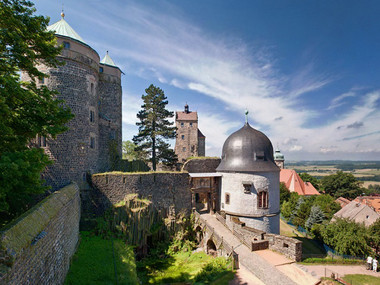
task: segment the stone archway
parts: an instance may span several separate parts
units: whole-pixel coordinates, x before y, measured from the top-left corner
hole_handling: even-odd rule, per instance
[[[213,240],[211,239],[210,238],[207,242],[207,254],[208,254],[212,256],[217,256],[217,251],[216,246]]]
[[[199,244],[203,239],[203,233],[202,229],[199,225],[195,228],[196,238]]]

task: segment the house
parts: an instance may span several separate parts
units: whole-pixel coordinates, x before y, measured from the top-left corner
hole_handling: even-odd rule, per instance
[[[373,194],[375,195],[367,196],[362,196],[358,197],[353,201],[356,201],[365,204],[376,211],[376,212],[380,214],[380,195],[378,194]]]
[[[336,203],[340,204],[341,208],[342,208],[349,204],[351,201],[343,197],[340,197],[336,199],[335,202],[338,202]]]
[[[287,169],[281,169],[280,174],[280,182],[283,182],[289,190],[291,192],[295,192],[303,196],[320,195],[320,194],[310,182],[304,182],[296,172],[295,170]]]
[[[360,203],[360,202],[353,200],[355,201],[352,201],[336,213],[334,215],[332,219],[333,222],[336,218],[345,218],[356,222],[357,223],[364,223],[365,226],[368,227],[373,224],[376,220],[380,218],[380,214],[364,203]]]

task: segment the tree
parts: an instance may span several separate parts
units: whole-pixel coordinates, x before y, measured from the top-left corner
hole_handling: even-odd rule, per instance
[[[319,192],[319,185],[320,183],[318,179],[314,177],[307,173],[300,173],[299,175],[301,179],[305,182],[310,182]]]
[[[324,243],[336,250],[340,254],[344,254],[356,256],[365,255],[369,253],[370,249],[368,245],[366,240],[367,234],[367,230],[363,224],[358,224],[353,221],[338,218],[336,221],[332,222],[321,228],[321,233]]]
[[[143,152],[137,150],[137,145],[135,145],[132,141],[128,140],[127,141],[123,141],[122,145],[123,159],[125,159],[129,161],[138,160],[146,160],[147,154]]]
[[[335,213],[341,209],[341,207],[339,203],[335,202],[335,199],[331,196],[327,194],[323,194],[315,197],[315,199],[313,205],[318,206],[323,212],[328,220],[330,220]]]
[[[318,205],[313,205],[310,212],[309,216],[306,221],[305,225],[306,229],[310,230],[313,226],[315,224],[321,224],[325,219],[325,215],[324,213]]]
[[[60,63],[56,58],[62,49],[56,46],[55,33],[46,31],[49,19],[42,16],[34,15],[35,9],[30,1],[4,0],[0,3],[0,143],[0,213],[3,220],[8,219],[25,210],[27,203],[33,194],[45,192],[46,188],[40,179],[40,172],[50,163],[48,158],[41,149],[29,147],[30,143],[37,135],[55,138],[57,134],[61,133],[67,129],[64,124],[72,118],[70,110],[64,107],[64,102],[56,99],[54,91],[47,90],[46,86],[36,84],[36,79],[42,80],[46,76],[35,67],[40,63],[50,67],[55,67]],[[21,81],[19,75],[22,70],[32,79],[27,83]]]
[[[358,180],[350,173],[346,173],[339,171],[335,174],[326,176],[321,179],[321,187],[325,192],[325,193],[330,195],[336,198],[341,197],[349,198],[353,199],[360,195],[363,191],[361,187],[362,182]]]
[[[369,227],[368,234],[368,242],[371,247],[375,249],[375,253],[378,255],[380,255],[380,218],[378,219],[377,219],[375,223],[374,223]]]
[[[284,202],[289,200],[290,196],[290,192],[288,188],[286,187],[285,183],[281,182],[280,185],[280,204],[281,206]]]
[[[294,212],[293,210],[292,221],[294,225],[304,227],[305,223],[309,216],[312,206],[315,197],[313,196],[308,197],[302,196],[298,199]]]
[[[141,107],[143,109],[138,112],[137,117],[140,121],[135,124],[139,127],[139,133],[133,138],[133,142],[137,145],[136,151],[150,152],[151,156],[152,167],[155,172],[157,162],[162,162],[167,165],[176,163],[177,158],[174,152],[164,140],[167,139],[175,138],[176,134],[176,128],[167,119],[173,117],[174,113],[166,109],[167,101],[163,90],[151,84],[146,90],[145,88],[146,95],[141,95],[144,103]]]
[[[284,217],[285,218],[289,220],[292,216],[294,211],[295,211],[298,201],[300,197],[296,192],[292,192],[291,194],[290,192],[290,196],[288,200],[284,202],[283,203],[281,207],[281,213]]]

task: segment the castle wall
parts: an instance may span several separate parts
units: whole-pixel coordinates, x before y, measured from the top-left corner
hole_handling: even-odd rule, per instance
[[[189,176],[188,173],[181,172],[163,173],[141,173],[137,174],[133,173],[112,172],[92,175],[92,182],[94,186],[100,193],[103,198],[108,200],[109,204],[116,204],[124,200],[127,195],[135,193],[144,198],[149,198],[157,208],[164,208],[168,209],[173,205],[177,213],[183,210],[189,212],[191,209],[191,197]]]
[[[279,213],[280,209],[279,184],[279,172],[269,172],[257,174],[247,173],[226,173],[222,173],[221,197],[221,210],[225,211],[228,215],[239,217],[240,221],[245,223],[249,227],[255,228],[259,230],[271,233],[279,234]],[[261,191],[264,191],[268,193],[268,208],[258,208],[257,194]],[[251,184],[249,191],[246,194],[244,184]],[[229,202],[226,200],[229,195]]]
[[[70,259],[75,252],[79,236],[80,204],[79,187],[75,184],[71,184],[57,191],[35,206],[1,232],[0,271],[0,284],[63,284],[66,275],[70,265]]]

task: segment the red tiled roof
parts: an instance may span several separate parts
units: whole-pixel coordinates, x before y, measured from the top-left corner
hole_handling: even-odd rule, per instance
[[[351,201],[343,197],[340,197],[335,200],[335,201],[340,204],[341,208],[342,208],[351,202]]]
[[[380,196],[359,196],[361,197],[357,197],[354,201],[361,202],[359,203],[365,204],[373,209],[378,213],[380,213]]]
[[[320,195],[320,194],[314,187],[310,182],[304,182],[294,170],[288,169],[281,169],[280,174],[280,182],[283,182],[289,190],[291,192],[295,192],[299,194],[300,195],[305,195],[307,196],[312,195]]]
[[[182,111],[177,111],[176,114],[176,119],[179,120],[183,120],[194,121],[198,120],[197,113],[192,111],[187,113]]]

